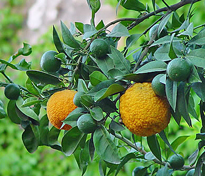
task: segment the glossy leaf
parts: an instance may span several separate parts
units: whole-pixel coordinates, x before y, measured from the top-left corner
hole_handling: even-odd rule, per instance
[[[180,136],[176,138],[171,144],[171,146],[174,151],[178,149],[177,148],[187,140],[189,136]],[[169,157],[171,155],[173,151],[172,150],[168,150],[167,153],[167,157]]]
[[[22,135],[22,139],[25,147],[29,153],[33,153],[38,147],[39,142],[38,138],[35,134],[32,127],[29,124],[29,127],[28,125]]]
[[[112,120],[109,126],[109,128],[113,130],[114,131],[119,132],[124,130],[125,128],[120,124],[113,120]]]
[[[194,83],[191,85],[195,93],[200,97],[203,102],[205,102],[205,80],[202,76],[201,78],[202,82],[198,82]]]
[[[170,170],[166,164],[165,166],[159,169],[156,175],[157,176],[166,176],[164,175],[168,176],[171,176],[173,172],[173,170]]]
[[[153,61],[149,62],[141,67],[135,72],[133,73],[138,74],[147,73],[161,71],[166,71],[167,64],[165,62],[161,61]]]
[[[103,99],[95,103],[96,106],[98,106],[105,112],[111,113],[116,111],[116,107],[113,101],[112,101],[108,98],[104,98],[106,99]]]
[[[48,139],[49,127],[48,129],[49,121],[47,115],[44,115],[40,120],[39,130],[40,136],[40,144],[38,145],[48,145]]]
[[[113,29],[111,32],[112,33],[107,34],[107,37],[119,37],[126,36],[130,36],[128,29],[123,25],[120,23],[118,23]]]
[[[64,52],[63,45],[60,39],[56,30],[54,26],[53,27],[53,41],[55,46],[59,53],[63,53]]]
[[[157,60],[165,61],[169,61],[170,59],[168,52],[169,54],[170,44],[165,44],[161,46],[155,51],[154,55]]]
[[[165,27],[169,20],[172,14],[173,13],[170,13],[164,17],[159,24],[158,31],[158,37],[159,35]]]
[[[173,81],[169,78],[167,78],[166,81],[166,85],[165,87],[167,99],[168,99],[169,103],[171,106],[174,112],[176,108],[177,96],[177,82]]]
[[[185,83],[181,82],[178,88],[177,97],[177,108],[179,112],[185,120],[189,126],[193,126],[192,125],[191,119],[188,112],[188,108],[185,92]]]
[[[151,46],[162,45],[163,44],[170,43],[171,37],[172,36],[167,36],[169,35],[165,36],[155,41]],[[182,40],[176,37],[174,37],[173,40],[173,42],[179,42]]]
[[[2,101],[0,99],[0,119],[2,119],[6,117],[6,113],[4,109],[4,105]]]
[[[198,34],[191,39],[188,43],[191,44],[204,45],[205,43],[205,29],[203,28]]]
[[[72,35],[71,33],[65,24],[61,21],[61,26],[62,36],[64,43],[72,48],[79,48],[80,46],[79,44]]]
[[[16,108],[16,101],[14,100],[10,100],[7,106],[7,110],[8,116],[12,122],[16,124],[20,124],[21,120],[18,116],[15,110]]]
[[[28,70],[26,73],[32,82],[36,83],[37,84],[43,84],[41,85],[51,84],[55,85],[61,83],[60,79],[59,78],[55,76],[41,71],[33,70]]]
[[[200,67],[204,68],[205,66],[205,59],[204,57],[205,53],[205,49],[201,48],[199,49],[195,49],[189,52],[186,56],[186,58],[188,58],[191,62],[192,63],[198,67]]]
[[[130,72],[130,64],[127,59],[125,59],[123,55],[120,51],[115,48],[111,46],[111,54],[108,54],[109,57],[113,60],[115,67],[116,68],[121,71],[121,72],[125,74]]]
[[[98,107],[92,107],[94,108],[90,109],[90,114],[93,118],[94,119],[97,121],[101,121],[104,117],[103,112],[101,108],[97,106]]]
[[[189,83],[202,82],[197,71],[196,67],[194,65],[192,68],[192,71],[188,79],[188,81]]]
[[[87,0],[87,2],[92,11],[95,13],[99,10],[101,5],[100,0]]]
[[[140,38],[141,34],[133,34],[129,36],[126,41],[126,45],[127,49],[134,45],[139,38]]]
[[[16,107],[18,108],[20,117],[24,119],[24,118],[32,121],[33,124],[39,124],[39,118],[35,112],[31,109],[29,107],[25,107],[21,106],[23,105],[23,99],[19,98],[16,102]]]
[[[95,71],[93,72],[89,75],[90,81],[93,86],[95,86],[101,82],[107,80],[107,78],[104,74],[99,71]]]
[[[122,160],[118,166],[115,173],[115,176],[117,176],[117,175],[124,165],[132,159],[135,159],[136,157],[137,156],[133,153],[129,153],[125,156],[124,156]]]
[[[118,150],[116,146],[112,140],[109,133],[107,131],[104,127],[100,127],[102,128],[98,128],[94,133],[93,139],[95,148],[98,155],[104,160],[110,163],[117,164],[121,163],[120,162],[120,158],[118,154]]]
[[[60,150],[61,150],[61,147],[59,141],[58,143],[58,138],[61,130],[58,129],[53,126],[49,131],[48,134],[48,145],[55,149]]]
[[[29,93],[31,93],[38,96],[40,94],[39,90],[32,81],[28,78],[26,82],[26,88],[28,89]]]
[[[100,91],[95,94],[94,99],[95,102],[103,99],[111,95],[124,91],[126,89],[121,85],[119,84],[115,84],[115,83],[111,85],[107,88],[101,89]]]
[[[86,134],[81,133],[77,127],[73,128],[67,132],[64,136],[62,140],[62,149],[65,155],[68,156],[69,156],[74,153],[74,152],[77,148],[78,147],[81,140],[84,136]]]
[[[144,11],[146,8],[140,1],[136,0],[119,0],[121,1],[118,0],[123,7],[129,10],[140,11]]]
[[[148,136],[147,138],[147,142],[149,147],[151,151],[157,159],[161,161],[161,152],[158,140],[157,139],[156,135],[151,135],[153,136]]]
[[[203,163],[204,165],[205,153],[204,151],[198,159],[197,163],[196,164],[195,171],[194,175],[197,176],[202,176],[202,172],[201,174]]]

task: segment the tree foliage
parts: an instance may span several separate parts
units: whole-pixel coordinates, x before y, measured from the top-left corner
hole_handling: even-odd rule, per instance
[[[14,65],[13,61],[18,57],[32,55],[32,47],[26,43],[14,54],[8,60],[0,59],[0,72],[6,78],[0,82],[0,87],[5,87],[11,83],[16,83],[6,73],[11,69],[25,73],[27,78],[24,85],[19,85],[22,95],[16,100],[10,100],[6,106],[0,101],[0,118],[9,117],[12,122],[21,126],[23,130],[22,139],[24,145],[28,152],[33,153],[41,146],[46,146],[62,152],[67,156],[74,155],[83,176],[89,164],[94,160],[99,161],[99,172],[101,176],[108,175],[117,175],[122,168],[129,162],[141,162],[144,167],[137,175],[172,175],[195,168],[195,175],[204,175],[204,154],[202,150],[204,146],[205,116],[205,94],[204,90],[205,84],[204,72],[205,64],[204,56],[205,52],[205,31],[204,24],[196,26],[192,19],[194,15],[194,4],[204,4],[199,0],[184,0],[174,4],[163,1],[162,7],[158,6],[154,0],[149,4],[143,1],[119,0],[116,9],[123,8],[140,14],[137,18],[120,18],[105,25],[103,20],[96,24],[95,16],[101,6],[100,0],[86,0],[92,12],[90,24],[84,24],[80,22],[71,23],[69,28],[61,21],[61,32],[53,26],[53,42],[58,53],[54,56],[61,61],[61,67],[56,73],[48,73],[44,71],[32,69],[32,62],[27,62],[24,58]],[[195,132],[194,137],[199,147],[193,149],[191,156],[184,156],[187,160],[179,172],[172,168],[168,161],[171,155],[176,153],[177,148],[187,140],[190,139],[190,135],[184,136],[174,136],[173,142],[169,143],[169,128],[155,135],[147,137],[141,137],[131,134],[121,122],[119,108],[119,98],[130,85],[136,82],[150,82],[157,74],[162,74],[160,80],[165,86],[166,96],[171,108],[173,123],[177,123],[180,130],[182,125],[191,128],[196,121],[200,121],[200,129]],[[47,102],[50,96],[55,92],[66,88],[74,89],[81,93],[79,97],[79,107],[66,117],[62,123],[72,125],[72,130],[64,131],[49,126],[49,122],[45,111]],[[184,58],[192,68],[188,79],[184,81],[174,81],[167,76],[167,64],[175,58]],[[99,127],[94,132],[87,134],[83,133],[78,129],[77,121],[83,114],[90,114]],[[105,40],[110,45],[110,52],[102,59],[96,58],[90,50],[91,43],[98,38]],[[141,23],[146,23],[149,18],[154,18],[154,22],[141,34],[133,32]],[[178,9],[185,6],[188,10],[187,14],[178,13]],[[123,47],[118,45],[121,38],[126,41]],[[107,30],[110,26],[114,26],[111,31]],[[155,30],[151,31],[156,24],[158,24]],[[147,37],[148,32],[153,33]],[[166,34],[160,35],[165,30]]]

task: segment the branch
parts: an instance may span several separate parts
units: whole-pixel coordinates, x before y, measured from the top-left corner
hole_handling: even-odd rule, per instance
[[[175,11],[180,8],[187,4],[193,4],[202,0],[181,0],[180,2],[172,5],[168,7],[164,7],[157,10],[149,13],[139,18],[121,18],[113,21],[109,23],[100,30],[97,32],[99,33],[104,30],[110,26],[115,24],[119,22],[126,21],[133,21],[133,23],[128,27],[128,31],[129,30],[133,28],[137,25],[139,24],[148,18],[162,12],[167,11]]]

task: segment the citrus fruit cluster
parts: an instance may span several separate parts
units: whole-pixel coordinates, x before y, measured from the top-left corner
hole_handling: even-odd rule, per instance
[[[71,113],[71,112],[77,108],[77,107],[74,103],[75,95],[79,94],[78,93],[78,92],[74,90],[70,90],[66,89],[66,90],[56,92],[50,97],[47,103],[47,115],[49,120],[52,125],[59,129],[68,130],[69,130],[73,127],[65,123],[64,126],[62,121]],[[90,133],[94,132],[97,127],[97,125],[95,121],[91,116],[90,114],[84,114],[80,116],[77,121],[77,125],[80,131],[87,134]]]
[[[126,92],[121,96],[120,101],[120,112],[122,120],[126,127],[134,134],[141,136],[150,136],[160,132],[166,128],[169,123],[171,114],[170,113],[169,103],[168,102],[166,98],[164,97],[157,96],[154,92],[152,88],[151,83],[146,82],[144,83],[136,83],[126,90]]]

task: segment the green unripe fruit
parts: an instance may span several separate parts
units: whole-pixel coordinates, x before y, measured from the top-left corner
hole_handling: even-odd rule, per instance
[[[8,99],[13,100],[17,100],[20,95],[20,89],[18,85],[13,83],[9,84],[5,87],[4,92],[5,95]]]
[[[175,58],[177,59],[174,59],[168,63],[167,68],[167,73],[170,79],[172,79],[174,81],[183,81],[187,80],[191,73],[192,66],[184,59],[180,58]]]
[[[166,95],[165,90],[165,85],[164,84],[160,82],[160,78],[165,74],[159,74],[155,76],[152,81],[152,88],[157,95],[161,96],[165,96]]]
[[[58,53],[54,51],[48,51],[46,52],[42,55],[40,65],[43,70],[47,72],[55,72],[59,70],[61,66],[61,60],[56,58],[55,57],[56,53],[57,55]]]
[[[77,126],[81,132],[88,134],[88,133],[92,133],[97,129],[97,125],[93,118],[92,118],[90,114],[83,114],[85,115],[81,115],[77,121]]]
[[[105,58],[106,56],[110,51],[110,47],[109,45],[105,40],[101,39],[96,39],[91,43],[90,48],[91,53],[96,57],[96,58],[101,59]]]
[[[169,162],[172,168],[175,169],[181,169],[184,165],[184,159],[181,155],[177,154],[178,155],[175,154],[171,156],[169,160]]]
[[[132,176],[147,176],[148,175],[147,170],[144,166],[139,166],[135,168],[134,169],[132,172]]]

